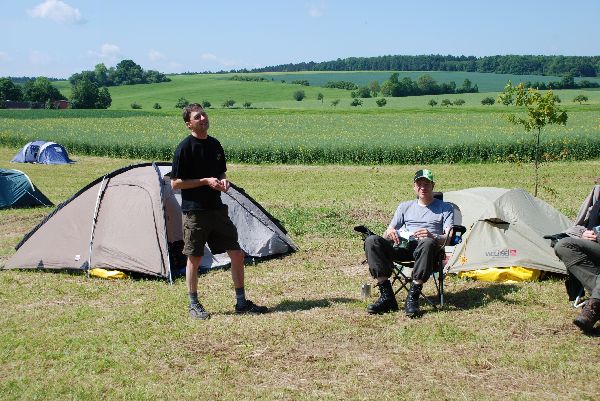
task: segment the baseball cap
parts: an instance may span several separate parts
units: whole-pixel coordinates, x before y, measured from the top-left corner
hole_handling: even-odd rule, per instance
[[[420,178],[424,178],[434,183],[433,172],[427,169],[421,169],[416,172],[414,177],[413,182],[415,182]]]

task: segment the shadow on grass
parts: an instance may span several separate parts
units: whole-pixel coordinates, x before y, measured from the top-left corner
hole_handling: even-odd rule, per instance
[[[305,300],[298,301],[292,300],[284,300],[274,307],[272,309],[273,312],[287,312],[308,310],[318,308],[325,308],[330,307],[334,303],[352,303],[356,302],[356,299],[346,298],[333,298],[329,299]]]
[[[518,291],[519,287],[513,284],[498,284],[489,286],[474,288],[469,288],[458,292],[450,293],[445,293],[446,303],[450,306],[465,310],[479,308],[493,301],[500,301],[507,304],[514,304],[519,303],[511,299],[507,299],[506,295],[514,293]]]

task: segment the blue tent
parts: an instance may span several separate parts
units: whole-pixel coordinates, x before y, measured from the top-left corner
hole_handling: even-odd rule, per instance
[[[7,208],[12,208],[36,206],[53,206],[53,203],[40,191],[34,185],[26,174],[18,170],[0,169],[0,209]]]
[[[73,161],[69,159],[66,149],[59,144],[53,142],[39,141],[34,141],[26,144],[14,157],[10,162],[29,163],[52,164],[64,164],[73,163]]]

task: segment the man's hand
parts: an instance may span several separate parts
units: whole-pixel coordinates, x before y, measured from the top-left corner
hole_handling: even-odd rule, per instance
[[[581,238],[584,239],[592,241],[597,241],[597,237],[593,230],[587,230],[583,232]]]
[[[388,228],[384,233],[384,237],[391,240],[396,244],[398,244],[400,243],[400,239],[398,235],[396,230],[392,228]]]
[[[427,229],[423,228],[421,229],[415,230],[414,235],[418,240],[426,238],[434,238],[434,237]]]
[[[228,189],[229,185],[228,182],[226,188],[223,182],[227,180],[220,180],[216,178],[212,177],[211,178],[207,178],[208,184],[209,187],[214,190],[224,192]]]
[[[230,187],[230,182],[226,179],[221,179],[220,181],[223,188],[222,192],[227,192]]]

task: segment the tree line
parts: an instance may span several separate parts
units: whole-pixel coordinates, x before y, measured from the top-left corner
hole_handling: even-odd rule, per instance
[[[411,56],[405,55],[386,55],[374,57],[353,57],[321,62],[310,62],[292,63],[253,69],[232,70],[231,72],[287,72],[310,71],[452,71],[530,75],[547,75],[562,76],[569,74],[578,77],[595,77],[600,76],[600,56],[553,56],[531,55],[514,55],[475,57],[476,56],[426,55]]]
[[[70,107],[77,109],[105,109],[111,106],[112,100],[107,87],[114,86],[166,82],[171,81],[165,74],[152,70],[146,70],[131,60],[123,60],[114,67],[107,68],[103,63],[97,64],[93,71],[83,71],[69,76],[71,87]],[[24,101],[44,104],[46,108],[51,108],[53,103],[58,100],[66,100],[65,96],[55,87],[51,83],[54,79],[44,77],[28,78],[24,77],[16,78],[5,77],[0,79],[0,107],[8,100],[19,102]]]

